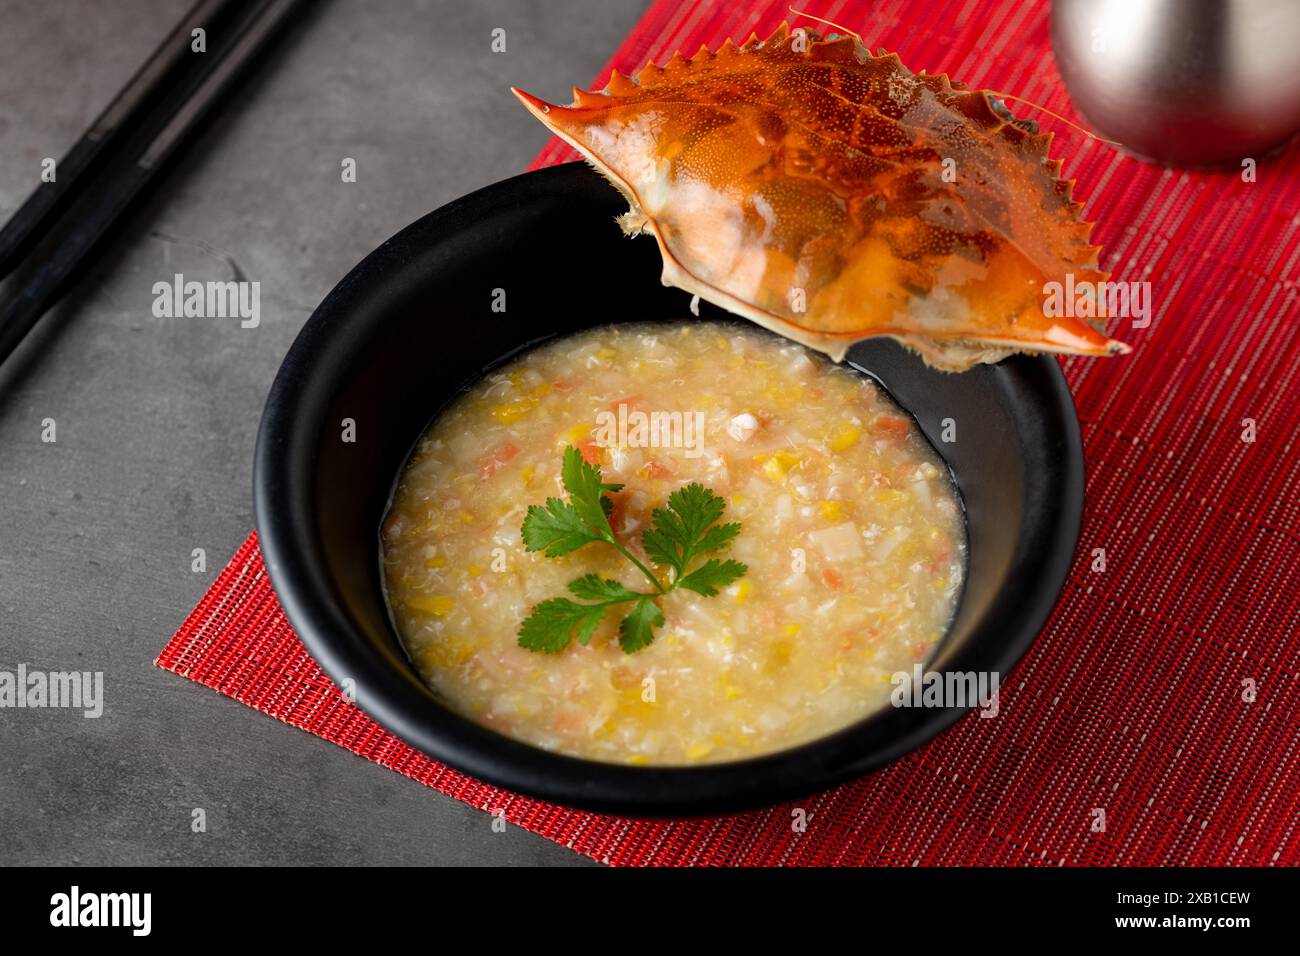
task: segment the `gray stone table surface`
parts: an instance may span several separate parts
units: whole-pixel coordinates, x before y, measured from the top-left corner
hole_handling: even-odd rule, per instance
[[[455,197],[521,170],[547,137],[507,91],[512,84],[555,97],[591,80],[644,10],[645,0],[330,0],[319,2],[79,285],[0,369],[0,669],[103,671],[105,705],[98,720],[67,710],[0,709],[0,864],[574,864],[585,858],[515,827],[496,833],[488,815],[152,665],[160,649],[252,527],[250,491],[253,442],[262,403],[280,361],[311,310],[357,260],[409,221]],[[42,158],[61,156],[183,13],[192,0],[0,0],[0,219],[10,216],[39,181]],[[154,318],[152,285],[177,273],[205,281],[229,279],[234,268],[261,283],[261,325],[246,330],[235,320]],[[357,160],[357,182],[341,182],[344,157]],[[206,573],[191,572],[191,551],[206,549]],[[206,812],[207,832],[191,832],[193,809]],[[506,30],[506,53],[489,48],[496,27]],[[56,442],[41,441],[45,419],[54,419]]]

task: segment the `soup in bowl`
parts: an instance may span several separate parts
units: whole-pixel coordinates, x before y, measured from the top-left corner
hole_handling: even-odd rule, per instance
[[[694,815],[768,804],[851,780],[906,754],[967,713],[970,706],[890,706],[885,672],[919,666],[942,676],[1007,673],[1041,629],[1064,583],[1078,534],[1082,500],[1082,451],[1072,402],[1055,360],[1020,356],[958,375],[938,373],[891,341],[859,342],[837,368],[746,326],[703,304],[698,341],[677,353],[692,390],[606,387],[595,380],[618,371],[612,357],[594,353],[589,386],[559,373],[564,350],[612,348],[639,379],[664,344],[644,340],[658,327],[669,342],[688,313],[689,297],[660,285],[657,250],[624,240],[615,222],[622,201],[590,170],[574,164],[506,180],[423,217],[368,255],[321,303],[287,354],[267,400],[258,439],[253,496],[260,547],[283,612],[312,655],[348,699],[322,693],[321,706],[388,753],[409,761],[351,705],[433,760],[500,787],[563,804],[633,815]],[[609,544],[595,541],[556,557],[520,546],[529,508],[573,502],[559,470],[569,447],[609,485],[614,539],[669,588],[676,570],[645,560],[642,522],[687,486],[715,493],[725,507],[715,526],[741,525],[725,547],[693,559],[688,574],[710,559],[747,566],[712,597],[672,588],[645,601],[664,615],[649,641],[630,653],[612,638],[635,604],[608,608],[585,644],[576,625],[562,650],[519,647],[520,631],[540,604],[559,598],[587,604],[568,587],[588,572],[645,593],[656,586]],[[867,633],[865,596],[890,573],[904,576],[910,600],[931,599],[934,626]],[[464,446],[423,513],[406,495],[419,482],[426,450],[448,424],[472,419],[480,439]],[[702,454],[683,448],[640,447],[631,430],[637,412],[704,412]],[[694,660],[723,677],[729,653],[733,671],[681,712]],[[808,391],[797,400],[744,390],[801,376]],[[571,384],[588,396],[551,422],[552,399]],[[952,522],[925,525],[887,516],[920,507]],[[846,387],[843,406],[820,403],[812,389]],[[601,411],[614,413],[612,442],[595,434]],[[509,688],[497,662],[516,663],[523,678]],[[933,526],[950,537],[946,583],[942,542],[926,540]],[[740,722],[767,716],[767,724],[746,735]],[[432,508],[457,523],[433,527]],[[726,481],[710,455],[726,454]],[[911,547],[911,565],[887,561]],[[764,701],[784,686],[790,700]],[[619,442],[619,403],[628,426]]]
[[[937,647],[952,617],[963,576],[965,535],[960,503],[945,465],[911,420],[870,378],[759,329],[727,323],[680,322],[599,327],[534,349],[483,378],[438,417],[407,462],[383,526],[383,560],[388,597],[403,644],[426,684],[454,710],[499,732],[548,750],[616,763],[675,765],[732,760],[768,753],[824,736],[887,705],[892,691]],[[683,586],[655,600],[663,621],[650,643],[629,654],[620,643],[618,604],[601,617],[586,641],[541,654],[519,635],[528,613],[587,574],[629,589],[670,581],[672,568],[656,564],[640,538],[677,490],[694,483],[713,491],[738,529],[725,554],[746,567],[743,575],[706,595]],[[532,503],[565,498],[561,453],[571,446],[620,489],[610,495],[610,530],[643,566],[598,542],[555,558],[528,548],[520,533]]]

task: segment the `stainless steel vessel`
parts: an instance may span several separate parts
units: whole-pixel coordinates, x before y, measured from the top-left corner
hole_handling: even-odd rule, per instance
[[[1300,0],[1053,0],[1051,15],[1052,40],[1059,69],[1076,106],[1096,131],[1142,157],[1183,165],[1239,164],[1246,158],[1258,158],[1300,132]]]

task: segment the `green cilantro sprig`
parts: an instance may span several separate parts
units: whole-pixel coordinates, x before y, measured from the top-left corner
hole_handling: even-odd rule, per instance
[[[654,585],[654,592],[637,592],[613,580],[589,573],[568,583],[568,590],[585,604],[561,596],[537,603],[519,629],[519,645],[534,652],[559,653],[569,646],[576,630],[578,642],[586,646],[609,608],[632,604],[619,626],[619,644],[628,654],[648,646],[665,619],[656,599],[680,587],[708,597],[747,573],[748,567],[739,561],[710,558],[690,570],[696,557],[726,549],[740,531],[739,523],[718,524],[726,507],[723,499],[696,482],[672,492],[666,507],[652,511],[652,527],[642,533],[642,547],[652,562],[672,570],[667,585],[615,537],[609,519],[613,505],[606,492],[619,492],[624,485],[604,483],[599,466],[586,463],[578,449],[571,446],[564,451],[561,479],[569,500],[552,497],[529,508],[521,530],[526,551],[543,551],[549,557],[560,557],[591,543],[603,543],[616,549]]]

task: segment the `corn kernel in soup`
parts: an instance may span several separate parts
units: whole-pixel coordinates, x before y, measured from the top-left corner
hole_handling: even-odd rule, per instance
[[[390,603],[404,645],[423,679],[450,707],[485,726],[545,749],[613,763],[681,765],[738,759],[780,750],[833,732],[888,704],[892,676],[928,659],[952,618],[964,568],[964,525],[958,501],[942,463],[907,416],[866,377],[765,332],[728,324],[698,323],[607,326],[545,345],[490,374],[438,417],[407,463],[383,527],[384,569]],[[697,481],[727,500],[726,520],[743,526],[727,555],[749,565],[746,575],[713,598],[678,589],[660,599],[665,621],[652,645],[631,655],[618,646],[618,612],[610,612],[587,647],[574,643],[561,654],[538,654],[517,646],[519,625],[537,602],[566,594],[568,581],[592,572],[642,591],[650,585],[615,549],[594,543],[558,559],[525,551],[519,533],[528,506],[564,494],[559,473],[563,450],[571,444],[602,469],[606,481],[622,483],[611,521],[619,540],[645,562],[639,535],[673,490]],[[661,413],[661,429],[635,429],[636,413]]]

